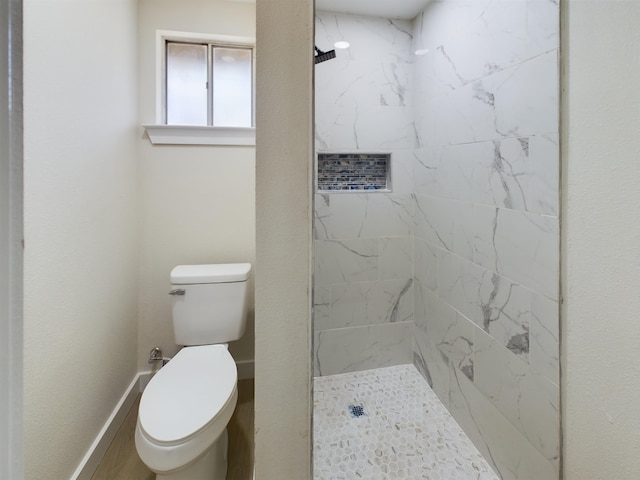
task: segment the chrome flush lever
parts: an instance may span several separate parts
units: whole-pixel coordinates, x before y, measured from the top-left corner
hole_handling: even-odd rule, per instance
[[[185,289],[174,289],[169,292],[169,295],[185,295],[186,292]]]

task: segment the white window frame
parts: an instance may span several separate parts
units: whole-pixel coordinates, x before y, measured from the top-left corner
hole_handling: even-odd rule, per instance
[[[150,140],[154,144],[217,145],[255,146],[255,127],[227,127],[205,126],[169,125],[165,124],[166,72],[166,56],[165,51],[167,41],[173,41],[189,43],[212,43],[223,46],[240,47],[250,47],[254,49],[253,61],[255,73],[255,37],[247,37],[211,34],[204,34],[163,30],[157,30],[156,35],[156,50],[155,119],[156,123],[143,125],[146,130]],[[253,74],[253,93],[255,97],[255,74]]]

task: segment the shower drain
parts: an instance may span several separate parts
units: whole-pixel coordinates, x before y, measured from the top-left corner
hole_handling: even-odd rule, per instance
[[[356,418],[364,416],[367,416],[364,410],[364,406],[362,404],[356,405],[350,404],[348,407],[350,413],[352,418]]]

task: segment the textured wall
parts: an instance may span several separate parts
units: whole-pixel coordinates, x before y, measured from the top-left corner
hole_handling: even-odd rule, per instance
[[[564,476],[565,480],[636,479],[640,470],[640,417],[637,406],[640,395],[640,325],[638,318],[640,307],[640,220],[640,97],[640,32],[637,27],[640,20],[640,3],[633,1],[608,2],[571,0],[563,3],[563,54],[564,58],[563,99],[563,256],[563,374]]]
[[[153,146],[140,128],[139,148],[141,213],[140,218],[140,275],[138,364],[140,370],[148,370],[148,351],[155,345],[163,346],[165,355],[174,355],[178,348],[174,343],[170,298],[167,294],[170,284],[169,275],[172,268],[180,264],[255,262],[255,147],[171,145]],[[140,0],[138,4],[138,104],[141,124],[156,122],[156,29],[198,33],[255,37],[255,5],[249,3],[196,0]],[[242,339],[229,345],[236,362],[254,360],[253,277],[250,281],[248,329]]]
[[[415,165],[415,362],[454,417],[504,479],[550,480],[558,477],[559,456],[558,273],[559,252],[558,59],[558,5],[551,1],[526,0],[518,1],[460,1],[432,2],[414,22],[414,49],[427,50],[428,54],[415,57],[415,111],[419,145]]]
[[[136,373],[137,329],[137,231],[136,94],[136,2],[128,0],[62,1],[24,1],[24,140],[25,168],[24,361],[25,479],[69,478]]]
[[[256,312],[255,455],[257,480],[288,479],[310,479],[311,451],[310,425],[311,405],[311,298],[311,172],[313,147],[312,140],[313,5],[311,1],[291,0],[257,0],[257,40],[260,50],[257,60],[258,89],[257,95],[256,224]]]

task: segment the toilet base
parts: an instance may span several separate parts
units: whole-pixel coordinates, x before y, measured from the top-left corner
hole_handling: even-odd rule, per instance
[[[189,464],[178,470],[170,473],[156,474],[156,480],[225,480],[227,471],[228,434],[226,427],[223,432],[213,445],[199,457]]]

